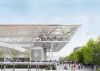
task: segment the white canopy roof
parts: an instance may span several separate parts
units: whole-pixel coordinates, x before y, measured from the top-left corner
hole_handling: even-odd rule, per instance
[[[53,51],[58,51],[62,48],[68,43],[71,38],[75,33],[80,26],[81,25],[0,25],[0,42],[6,43],[9,44],[15,44],[19,45],[22,44],[26,44],[33,47],[42,47],[47,49],[48,51],[51,47],[52,42],[53,44]]]

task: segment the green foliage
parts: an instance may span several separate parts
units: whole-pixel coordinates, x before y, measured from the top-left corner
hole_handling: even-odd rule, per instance
[[[95,47],[95,43],[93,39],[90,38],[86,45],[87,45],[88,49],[90,46],[90,48],[94,48]]]
[[[74,52],[73,54],[72,52],[69,58],[70,59],[73,61],[77,61],[77,52]]]
[[[89,39],[89,40],[85,45],[80,48],[79,48],[71,53],[69,56],[65,57],[65,60],[71,61],[75,61],[79,63],[92,64],[100,65],[100,35],[95,42],[93,39]]]
[[[84,59],[84,63],[89,64],[87,63],[91,63],[92,59],[91,49],[89,48],[87,47],[89,46],[84,46],[82,50],[83,55]]]
[[[77,62],[79,63],[83,63],[84,61],[83,62],[84,59],[83,54],[81,50],[80,49],[77,53],[77,58],[78,58]]]
[[[26,61],[29,61],[30,56],[30,52],[27,48],[27,51],[26,49],[24,53]]]
[[[3,58],[4,58],[4,52],[2,48],[0,48],[0,59]]]
[[[92,54],[93,58],[92,62],[95,64],[96,64],[100,65],[100,43],[98,46],[94,48],[93,55]]]
[[[14,58],[12,59],[17,58],[18,54],[18,52],[14,47],[11,51],[11,57]]]

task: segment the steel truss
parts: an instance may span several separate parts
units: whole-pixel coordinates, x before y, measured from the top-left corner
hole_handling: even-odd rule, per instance
[[[16,45],[22,44],[26,44],[30,46],[32,46],[29,44],[31,44],[35,45],[32,47],[36,47],[40,46],[47,49],[47,52],[51,47],[52,41],[53,43],[53,51],[59,51],[64,46],[68,43],[71,38],[75,33],[80,26],[81,25],[0,25],[0,41],[5,43],[12,44],[18,44]]]

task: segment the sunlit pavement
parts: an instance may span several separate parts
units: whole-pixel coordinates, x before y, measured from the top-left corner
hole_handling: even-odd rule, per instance
[[[79,70],[77,67],[75,70],[72,70],[70,66],[67,65],[67,69],[64,69],[64,65],[59,66],[58,64],[57,69],[57,71],[94,71],[94,70],[86,68],[83,67],[83,68]]]
[[[57,70],[47,70],[43,69],[45,70],[37,69],[38,70],[34,69],[30,69],[29,71],[72,71],[74,70],[71,70],[71,67],[67,66],[68,69],[64,69],[64,65],[59,66],[61,65],[57,65]],[[83,67],[84,68],[80,70],[76,68],[74,71],[92,71],[94,70],[88,69],[87,69]],[[0,68],[0,71],[13,71],[13,69],[9,69],[5,68],[7,69],[3,69],[1,70]],[[15,69],[15,71],[28,71],[28,69]]]
[[[73,70],[40,70],[32,69],[30,71],[71,71]],[[80,70],[77,69],[73,71],[92,71],[93,70],[86,69]],[[15,71],[28,71],[27,69],[15,69]],[[0,70],[1,71],[13,71],[13,69],[2,69],[4,70]]]
[[[71,70],[29,70],[32,71],[73,71]],[[15,69],[15,71],[29,71],[26,69]],[[1,71],[13,71],[13,69],[7,69],[5,70],[0,70]],[[77,71],[93,71],[91,70],[74,70]]]

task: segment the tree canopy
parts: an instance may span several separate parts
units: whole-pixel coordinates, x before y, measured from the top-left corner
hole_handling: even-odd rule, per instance
[[[71,61],[75,61],[79,63],[92,64],[100,65],[100,35],[96,40],[95,42],[94,40],[90,38],[87,43],[80,48],[79,48],[71,53],[69,56],[65,57],[65,60]]]

